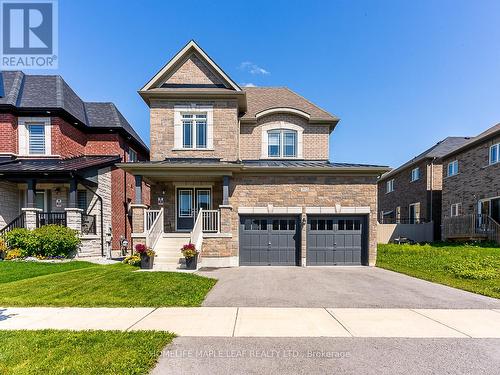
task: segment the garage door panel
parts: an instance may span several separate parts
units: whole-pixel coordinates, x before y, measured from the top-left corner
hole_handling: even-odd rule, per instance
[[[300,242],[299,227],[297,217],[262,217],[254,216],[252,217],[240,217],[240,265],[297,265],[297,247]]]
[[[328,216],[313,216],[308,218],[307,233],[307,265],[345,265],[361,264],[362,258],[363,247],[366,237],[366,231],[364,227],[365,217]]]

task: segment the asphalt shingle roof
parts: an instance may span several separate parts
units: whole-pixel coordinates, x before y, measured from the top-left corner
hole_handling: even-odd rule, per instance
[[[381,178],[381,180],[385,179],[396,174],[412,165],[417,163],[425,159],[432,158],[440,158],[454,150],[460,147],[469,141],[471,137],[448,137],[423,152],[399,167],[392,170],[384,174]]]
[[[327,112],[291,90],[285,87],[244,87],[247,99],[247,112],[242,116],[242,120],[255,118],[256,114],[265,110],[276,108],[291,108],[300,110],[309,114],[312,120],[319,120],[336,122],[340,120],[335,116]]]
[[[483,141],[500,134],[500,123],[499,123],[489,128],[475,137],[471,138],[466,142],[459,147],[449,151],[440,157],[447,157],[453,154],[457,153]]]
[[[0,81],[4,95],[0,95],[0,105],[10,105],[22,109],[62,109],[88,127],[101,128],[113,128],[122,129],[144,148],[148,150],[147,146],[120,112],[113,103],[107,102],[100,103],[90,102],[84,102],[59,75],[27,75],[20,71],[2,71],[0,75]]]

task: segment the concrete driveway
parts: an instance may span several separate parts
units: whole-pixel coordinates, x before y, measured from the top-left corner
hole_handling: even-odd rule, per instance
[[[238,268],[210,269],[198,271],[200,275],[217,278],[219,281],[204,301],[203,306],[239,307],[323,307],[346,308],[434,308],[456,309],[461,308],[500,308],[500,300],[425,281],[394,272],[372,267],[240,267]]]

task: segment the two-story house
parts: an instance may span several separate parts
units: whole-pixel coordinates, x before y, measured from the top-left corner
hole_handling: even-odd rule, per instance
[[[487,238],[500,242],[500,124],[497,124],[467,142],[460,147],[448,153],[442,157],[443,171],[443,239],[468,239],[473,238],[478,239]]]
[[[122,161],[144,161],[149,159],[148,148],[113,103],[84,102],[59,75],[27,75],[20,71],[5,71],[0,73],[0,194],[2,201],[0,205],[0,231],[4,232],[16,227],[34,228],[46,224],[57,224],[66,225],[81,232],[82,244],[79,256],[97,256],[108,255],[110,249],[119,250],[125,239],[131,240],[131,219],[128,214],[130,203],[134,194],[134,177],[114,165]],[[150,199],[146,190],[144,199]]]
[[[469,138],[465,137],[448,137],[402,165],[382,175],[378,182],[378,200],[379,222],[389,224],[416,224],[433,221],[434,225],[434,238],[440,238],[442,193],[442,163],[439,158],[467,142]]]
[[[388,168],[371,165],[329,163],[329,137],[340,120],[287,88],[241,88],[192,40],[168,62],[138,93],[150,107],[151,123],[151,162],[119,165],[137,177],[136,202],[132,205],[134,241],[145,242],[157,251],[156,265],[176,267],[180,257],[179,247],[190,240],[201,250],[201,265],[206,266],[273,265],[374,265],[376,256],[377,199],[376,180]],[[151,185],[151,209],[147,209],[140,198],[142,180]]]

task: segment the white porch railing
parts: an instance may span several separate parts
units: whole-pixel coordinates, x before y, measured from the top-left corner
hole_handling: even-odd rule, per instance
[[[153,248],[155,247],[156,243],[162,234],[164,229],[163,226],[164,222],[163,217],[163,208],[159,210],[159,211],[149,227],[146,231],[146,246]],[[146,218],[148,215],[148,211],[146,211]]]
[[[145,231],[149,231],[157,217],[160,213],[161,210],[146,210],[145,212],[144,221],[144,225]]]
[[[200,210],[200,213],[202,213],[202,231],[204,232],[217,233],[220,231],[220,211],[218,210]]]
[[[201,260],[201,250],[203,243],[203,227],[202,223],[203,213],[203,209],[200,209],[200,210],[197,216],[193,229],[191,233],[190,242],[195,245],[196,250],[200,252],[198,256],[198,261],[197,263],[199,264]]]

